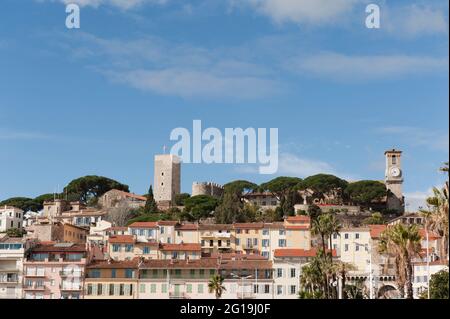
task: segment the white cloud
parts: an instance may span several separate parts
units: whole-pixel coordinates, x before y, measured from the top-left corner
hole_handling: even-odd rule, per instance
[[[254,8],[257,12],[267,16],[276,23],[281,23],[288,22],[300,24],[315,24],[319,25],[326,24],[331,24],[344,15],[351,12],[355,4],[362,1],[358,0],[246,0],[242,1],[232,0],[230,4],[234,7],[238,4],[245,5],[249,5]]]
[[[448,67],[448,59],[420,56],[394,55],[353,56],[330,52],[331,53],[323,53],[312,56],[294,58],[288,61],[285,65],[288,69],[301,74],[312,74],[338,80],[349,80],[353,81],[362,80],[366,80],[383,79],[387,77],[395,77],[410,74],[437,71],[443,71],[448,72],[444,69]]]
[[[57,1],[66,4],[72,3],[77,4],[82,7],[90,6],[91,7],[98,8],[99,6],[106,5],[113,6],[117,7],[121,9],[129,9],[145,4],[154,4],[161,5],[165,4],[169,0],[36,0],[39,2],[44,2],[49,1],[53,2]]]
[[[441,34],[448,34],[448,18],[446,14],[448,7],[445,11],[443,8],[435,8],[428,6],[420,6],[415,4],[408,6],[395,8],[391,9],[387,8],[383,13],[385,17],[382,29],[385,29],[389,32],[404,37],[413,37],[422,35]]]
[[[425,147],[435,150],[449,152],[449,136],[448,132],[440,131],[435,131],[416,127],[404,126],[388,126],[377,129],[378,132],[386,135],[395,136],[404,142],[414,146]]]

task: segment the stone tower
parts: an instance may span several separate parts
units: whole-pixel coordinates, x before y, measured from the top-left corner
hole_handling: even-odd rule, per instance
[[[387,208],[396,210],[400,213],[404,213],[405,209],[404,204],[404,198],[402,189],[403,181],[403,175],[401,167],[401,158],[402,152],[398,150],[393,149],[385,152],[386,163],[385,180],[386,187],[389,191],[387,199]]]
[[[154,196],[155,200],[159,205],[164,206],[172,206],[175,201],[175,195],[180,193],[180,178],[181,162],[180,158],[174,155],[165,154],[163,155],[156,155],[154,163]]]

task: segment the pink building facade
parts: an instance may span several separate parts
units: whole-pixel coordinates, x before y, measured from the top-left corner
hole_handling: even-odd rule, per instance
[[[23,298],[28,299],[83,299],[83,279],[85,268],[87,261],[87,251],[85,245],[77,245],[69,243],[40,244],[29,252],[23,264]]]

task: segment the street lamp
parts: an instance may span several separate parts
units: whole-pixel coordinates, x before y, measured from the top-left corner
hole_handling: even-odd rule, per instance
[[[252,275],[244,276],[241,277],[233,273],[230,273],[230,275],[237,279],[241,279],[241,283],[242,291],[241,299],[244,299],[244,281],[245,279],[249,279],[253,277]]]

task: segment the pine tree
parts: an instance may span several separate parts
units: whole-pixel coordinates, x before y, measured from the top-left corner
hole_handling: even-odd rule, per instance
[[[159,211],[155,200],[154,197],[152,185],[150,185],[149,191],[146,197],[147,197],[146,203],[144,209],[144,213],[156,213]]]

